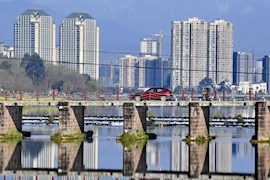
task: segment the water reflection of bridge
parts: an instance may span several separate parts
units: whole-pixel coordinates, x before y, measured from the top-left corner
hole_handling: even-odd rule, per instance
[[[171,167],[169,170],[153,169],[147,165],[151,164],[149,157],[152,153],[156,153],[156,158],[160,156],[160,148],[159,144],[154,145],[150,142],[145,146],[132,146],[127,149],[123,149],[122,168],[110,169],[99,169],[98,164],[98,141],[94,137],[93,142],[89,143],[85,142],[81,144],[65,144],[57,145],[48,141],[43,143],[50,143],[46,145],[39,145],[31,141],[26,141],[16,144],[0,144],[0,150],[1,154],[0,159],[1,175],[46,177],[48,179],[57,176],[101,177],[106,176],[121,177],[125,176],[129,177],[140,178],[175,179],[173,178],[186,179],[189,177],[204,179],[222,179],[226,178],[233,179],[268,179],[270,164],[270,149],[268,144],[260,144],[255,146],[255,163],[254,161],[255,174],[247,173],[232,173],[232,167],[231,156],[232,150],[230,147],[224,148],[227,144],[220,145],[219,143],[215,143],[199,145],[194,144],[188,145],[181,141],[174,141],[169,145],[171,150],[170,159]],[[160,160],[156,159],[155,163]]]

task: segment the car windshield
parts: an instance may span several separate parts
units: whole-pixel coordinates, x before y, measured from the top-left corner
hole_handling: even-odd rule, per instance
[[[155,89],[150,89],[145,92],[155,92]]]

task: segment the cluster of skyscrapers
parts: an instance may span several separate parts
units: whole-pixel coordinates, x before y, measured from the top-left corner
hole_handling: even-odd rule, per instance
[[[178,86],[185,88],[190,88],[198,86],[201,80],[206,77],[211,78],[215,83],[219,83],[225,80],[232,82],[233,52],[233,27],[232,23],[222,20],[216,20],[213,24],[196,18],[192,18],[186,21],[173,21],[171,24],[171,58],[169,62],[163,61],[159,55],[161,47],[161,43],[150,39],[143,39],[141,42],[140,53],[142,57],[139,58],[131,56],[127,56],[120,59],[122,72],[120,75],[120,86],[125,87],[143,87],[148,82],[153,82],[153,79],[145,78],[147,73],[153,69],[162,69],[156,73],[161,74],[161,77],[155,76],[157,84],[161,86],[170,86],[173,90]],[[135,64],[139,64],[138,70],[144,75],[140,75],[139,83],[136,84],[136,79],[137,75],[133,67],[137,68]],[[145,62],[157,60],[158,58],[161,63],[156,63],[154,67],[147,67]]]
[[[213,83],[218,84],[224,81],[237,85],[242,82],[257,83],[264,81],[269,87],[270,77],[270,68],[269,55],[255,61],[253,53],[237,52],[233,52],[233,23],[220,19],[210,23],[196,18],[191,18],[184,21],[171,21],[171,53],[169,58],[165,59],[162,58],[162,33],[154,35],[159,37],[158,39],[146,38],[142,38],[140,42],[140,55],[136,56],[128,54],[120,58],[119,69],[119,87],[135,88],[158,87],[167,87],[174,90],[178,87],[182,88],[196,88],[201,80],[206,77],[212,79]],[[20,14],[14,24],[14,47],[6,47],[0,42],[0,56],[13,57],[21,59],[25,53],[31,54],[36,53],[46,62],[61,66],[61,67],[73,70],[81,74],[87,74],[93,79],[98,80],[100,75],[99,70],[105,67],[99,65],[99,28],[96,23],[96,20],[86,13],[72,13],[65,18],[59,28],[59,45],[56,45],[57,40],[56,33],[56,27],[51,16],[41,9],[28,9]],[[114,73],[114,66],[110,65],[111,77]]]
[[[219,83],[225,80],[232,81],[232,66],[233,62],[232,58],[233,54],[233,27],[232,23],[222,20],[217,20],[212,24],[197,18],[193,18],[186,21],[173,21],[171,25],[172,33],[172,45],[171,49],[172,59],[172,71],[171,80],[172,90],[179,86],[183,88],[188,87],[196,87],[203,78],[207,77],[212,79],[215,83]]]
[[[18,16],[17,20],[14,24],[14,54],[15,58],[22,58],[25,53],[31,54],[36,53],[46,62],[54,64],[59,64],[64,67],[74,70],[82,74],[88,74],[93,79],[98,79],[99,75],[99,28],[96,24],[96,20],[86,13],[72,13],[64,19],[62,24],[60,25],[59,34],[59,47],[56,46],[56,26],[53,22],[52,17],[47,14],[43,9],[29,9]]]
[[[169,86],[170,65],[170,61],[161,59],[161,44],[160,39],[156,40],[149,38],[142,38],[140,44],[140,55],[139,57],[131,55],[125,55],[125,57],[120,58],[120,66],[119,79],[120,87],[125,87],[132,88],[136,87],[140,88],[149,87],[163,87]]]

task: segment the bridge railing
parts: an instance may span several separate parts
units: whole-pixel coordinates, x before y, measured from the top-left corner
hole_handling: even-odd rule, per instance
[[[2,97],[0,97],[0,100],[9,101],[38,101],[46,100],[48,101],[57,100],[84,101],[128,101],[132,95],[132,93],[121,93],[117,91],[113,93],[99,91],[95,92],[91,92],[85,91],[76,93],[64,92],[59,92],[53,89],[50,93],[45,93],[37,90],[34,92],[23,92],[22,90],[18,91],[10,92],[12,91],[3,90],[2,93]],[[216,93],[212,101],[247,101],[262,100],[262,101],[266,100],[270,100],[270,95],[266,94],[267,95],[260,95],[256,94],[256,96],[251,94],[244,94],[246,95],[238,94],[230,94]],[[179,94],[174,94],[176,101],[200,101],[204,99],[201,94],[186,93],[182,92]]]

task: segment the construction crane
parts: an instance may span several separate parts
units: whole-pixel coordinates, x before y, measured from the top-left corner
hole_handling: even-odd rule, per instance
[[[153,34],[151,35],[159,38],[159,44],[158,49],[159,47],[158,52],[158,57],[161,58],[162,54],[162,47],[163,35],[161,30],[160,33],[156,34]]]
[[[170,34],[166,34],[164,35],[161,30],[158,34],[152,34],[152,36],[158,37],[159,41],[158,39],[159,43],[159,48],[158,46],[159,50],[158,53],[158,57],[161,58],[162,56],[162,49],[163,37],[166,36],[170,36]]]

